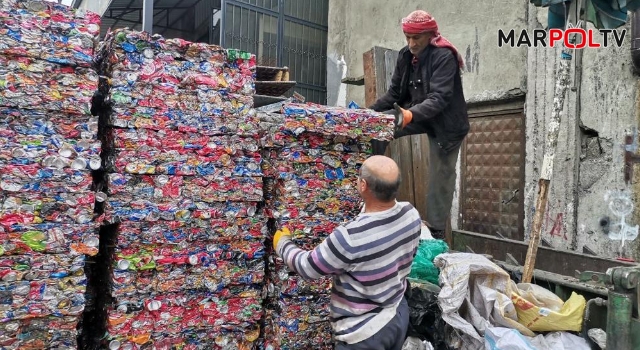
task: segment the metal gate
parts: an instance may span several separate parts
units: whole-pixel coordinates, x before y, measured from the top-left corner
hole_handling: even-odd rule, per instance
[[[306,97],[309,102],[326,104],[326,67],[328,20],[328,0],[222,0],[221,46],[239,49],[256,54],[259,65],[289,67],[291,79],[297,82],[295,90]]]
[[[524,240],[524,215],[525,119],[523,109],[502,109],[470,114],[470,131],[463,144],[461,156],[461,178],[460,205],[461,223],[460,227],[464,230],[518,240]]]

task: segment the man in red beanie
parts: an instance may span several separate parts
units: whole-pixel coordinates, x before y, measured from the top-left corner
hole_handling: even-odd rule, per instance
[[[400,51],[390,87],[386,93],[369,108],[379,112],[395,113],[397,129],[393,138],[426,133],[429,138],[429,183],[427,191],[427,207],[426,222],[434,238],[444,239],[446,220],[450,213],[456,181],[456,165],[461,145],[469,130],[469,122],[461,78],[461,71],[464,65],[462,58],[454,46],[440,34],[435,19],[427,12],[419,10],[413,12],[402,20],[402,28],[408,45]],[[373,141],[374,154],[384,154],[388,142]]]

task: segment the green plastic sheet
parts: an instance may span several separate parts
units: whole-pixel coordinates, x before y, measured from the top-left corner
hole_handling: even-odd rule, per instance
[[[448,252],[449,248],[446,242],[442,240],[425,240],[420,242],[417,253],[414,259],[409,277],[417,279],[425,280],[437,285],[439,284],[439,269],[432,263],[437,255]]]

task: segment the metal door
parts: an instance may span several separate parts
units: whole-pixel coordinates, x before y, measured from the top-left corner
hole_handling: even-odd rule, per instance
[[[463,145],[461,157],[461,179],[460,204],[461,226],[463,230],[504,237],[517,240],[524,240],[524,216],[525,118],[523,109],[506,110],[470,115],[471,130]]]

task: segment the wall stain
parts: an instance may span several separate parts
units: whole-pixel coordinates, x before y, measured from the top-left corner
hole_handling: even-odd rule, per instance
[[[465,68],[467,72],[475,73],[479,73],[479,66],[480,68],[479,59],[480,50],[478,29],[476,26],[475,31],[475,40],[472,49],[471,45],[467,45],[465,52]]]

